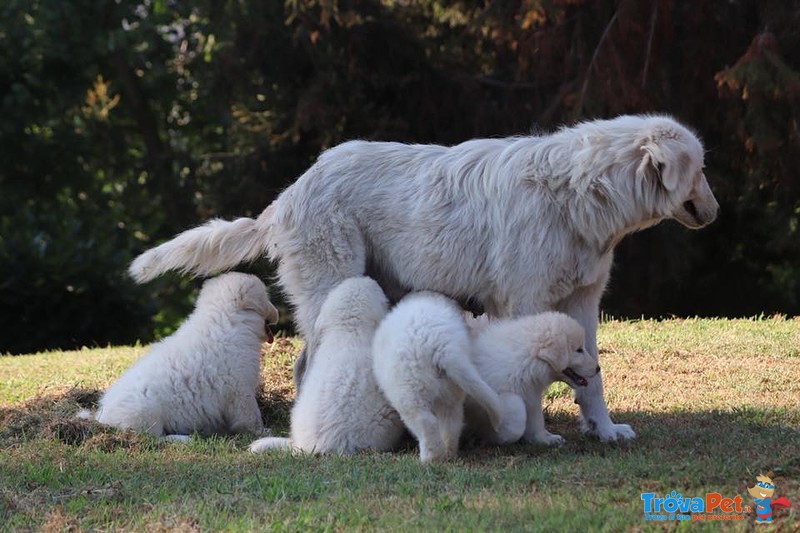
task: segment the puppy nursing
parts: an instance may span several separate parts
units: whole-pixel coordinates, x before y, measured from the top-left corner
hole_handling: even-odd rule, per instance
[[[496,391],[504,397],[509,411],[524,409],[526,420],[522,436],[525,441],[551,445],[563,444],[563,438],[547,431],[545,427],[541,399],[548,386],[556,380],[564,381],[573,388],[586,387],[588,379],[596,375],[600,369],[596,360],[585,347],[584,330],[575,320],[561,313],[548,312],[516,319],[495,321],[481,329],[474,340],[474,364],[485,381]],[[467,418],[469,426],[486,440],[499,445],[519,439],[499,433],[486,423],[487,416],[476,402],[467,402]]]
[[[238,273],[228,273],[205,282],[199,295],[195,310],[173,335],[152,346],[149,352],[133,364],[103,395],[93,416],[98,422],[122,429],[133,429],[177,440],[186,440],[193,431],[202,434],[249,432],[259,434],[264,429],[256,397],[260,376],[261,343],[271,337],[267,324],[277,322],[278,312],[270,301],[265,285],[255,276]],[[84,411],[78,415],[85,418],[93,415]]]
[[[292,408],[290,438],[263,438],[252,443],[249,450],[256,452],[279,448],[311,453],[328,453],[351,454],[364,449],[387,451],[394,447],[404,432],[404,428],[397,414],[380,392],[372,370],[373,364],[372,340],[376,329],[388,312],[388,301],[376,282],[366,277],[347,279],[333,289],[323,304],[315,325],[315,333],[320,341],[314,356],[314,362],[304,378],[304,384]]]
[[[374,370],[377,381],[385,395],[419,443],[421,462],[437,461],[456,455],[463,422],[463,405],[467,393],[488,412],[491,426],[495,431],[504,432],[504,406],[496,392],[482,379],[472,362],[469,333],[460,308],[454,301],[442,295],[430,292],[419,292],[405,297],[381,324],[375,335],[374,348]]]
[[[305,354],[317,353],[313,326],[326,295],[342,280],[355,276],[372,275],[389,295],[432,289],[456,299],[474,300],[493,317],[512,318],[549,310],[560,310],[579,320],[586,333],[586,349],[597,356],[596,336],[600,301],[612,267],[614,247],[627,235],[671,218],[694,230],[714,221],[719,207],[703,173],[703,145],[694,133],[668,116],[638,115],[586,122],[563,128],[550,135],[472,140],[452,147],[354,141],[329,149],[256,219],[216,220],[188,231],[138,257],[129,267],[133,278],[142,283],[172,269],[199,275],[231,267],[264,254],[277,261],[280,281],[294,307],[296,325],[307,341]],[[612,422],[605,403],[600,375],[576,391],[585,431],[605,442],[635,438],[631,426]],[[306,361],[301,354],[295,381],[299,384]]]

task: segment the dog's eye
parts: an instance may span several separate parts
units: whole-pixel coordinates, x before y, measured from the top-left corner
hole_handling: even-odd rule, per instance
[[[581,347],[577,349],[577,352],[580,353],[584,353],[584,351],[583,347]]]

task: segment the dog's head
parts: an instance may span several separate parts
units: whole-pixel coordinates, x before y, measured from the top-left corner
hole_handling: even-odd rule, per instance
[[[636,172],[637,184],[655,194],[656,202],[654,214],[658,217],[673,218],[688,228],[695,229],[706,226],[715,220],[719,209],[719,205],[710,188],[703,172],[704,151],[701,143],[695,134],[671,118],[654,116],[644,117],[636,142],[638,157]]]
[[[344,329],[353,333],[367,329],[375,329],[388,312],[388,301],[383,291],[376,281],[368,277],[348,278],[335,287],[327,296],[321,308],[314,328],[320,333],[332,329]]]
[[[230,305],[229,309],[252,312],[263,318],[265,326],[265,336],[268,341],[272,341],[272,333],[268,325],[277,323],[279,316],[278,312],[271,301],[265,284],[255,275],[233,272],[229,272],[207,280],[203,285],[197,301],[197,307],[211,305],[220,305],[224,302]]]
[[[532,348],[532,356],[549,364],[553,378],[565,382],[573,388],[588,386],[588,379],[594,377],[600,370],[596,359],[585,347],[585,332],[578,322],[565,314],[552,312],[538,315],[535,324],[538,331],[539,342],[535,343]]]

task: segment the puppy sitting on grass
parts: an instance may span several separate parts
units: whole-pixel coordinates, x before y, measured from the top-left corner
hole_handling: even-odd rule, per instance
[[[325,299],[314,327],[314,335],[320,340],[291,413],[291,438],[266,437],[250,444],[250,450],[256,453],[272,449],[290,449],[304,453],[335,454],[351,454],[361,450],[387,451],[393,448],[404,434],[404,428],[398,415],[381,393],[373,374],[372,340],[376,329],[388,311],[388,300],[377,283],[368,277],[346,279],[335,287]]]
[[[480,403],[489,415],[491,429],[504,437],[509,430],[518,439],[524,428],[524,414],[514,410],[511,417],[506,416],[504,400],[482,379],[471,359],[472,349],[469,332],[460,307],[452,300],[440,294],[431,292],[417,292],[404,297],[381,324],[375,334],[374,347],[374,370],[377,381],[390,403],[399,413],[402,420],[419,441],[420,458],[423,463],[444,460],[456,455],[463,424],[463,404],[467,394]]]
[[[523,440],[552,446],[564,443],[562,436],[548,432],[545,426],[541,398],[548,386],[556,380],[564,381],[573,388],[585,387],[590,379],[600,371],[597,361],[584,346],[584,330],[574,319],[562,313],[548,312],[516,319],[497,320],[476,328],[473,345],[475,365],[483,379],[505,399],[507,411],[523,412],[526,420],[523,432],[501,434],[494,429],[484,408],[471,399],[467,401],[466,416],[468,428],[490,443],[503,444]]]
[[[258,434],[263,432],[263,424],[256,398],[260,377],[260,360],[262,343],[272,338],[268,325],[277,322],[278,312],[270,301],[265,285],[256,276],[239,273],[228,273],[205,281],[198,297],[195,310],[175,333],[153,346],[148,353],[133,364],[102,396],[95,414],[83,410],[77,415],[83,418],[93,417],[100,423],[123,429],[134,429],[172,440],[188,441],[188,435],[195,432],[205,435],[247,432]]]

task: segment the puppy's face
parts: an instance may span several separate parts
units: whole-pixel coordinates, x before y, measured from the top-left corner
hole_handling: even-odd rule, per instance
[[[265,285],[257,278],[253,276],[243,280],[239,287],[238,301],[240,309],[256,313],[264,319],[264,340],[269,343],[273,343],[274,337],[270,327],[278,322],[279,316],[278,310],[274,306],[270,300]]]
[[[639,178],[658,185],[662,200],[657,207],[658,215],[674,219],[690,229],[696,229],[706,226],[715,220],[720,207],[712,192],[703,171],[703,148],[698,138],[687,129],[672,120],[663,118],[651,118],[648,123],[639,142],[641,159],[636,173]]]
[[[271,342],[273,338],[269,325],[277,323],[279,317],[277,310],[270,301],[267,289],[263,282],[255,275],[234,272],[230,272],[207,280],[204,284],[198,297],[197,306],[219,306],[222,311],[228,313],[234,313],[243,311],[255,313],[264,320],[264,340]]]
[[[553,378],[565,382],[573,388],[588,386],[588,379],[594,377],[600,370],[597,360],[585,347],[583,330],[573,319],[563,321],[561,330],[554,334],[552,341],[546,348],[540,350],[536,355],[550,366]]]

